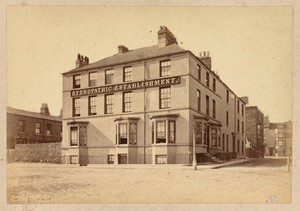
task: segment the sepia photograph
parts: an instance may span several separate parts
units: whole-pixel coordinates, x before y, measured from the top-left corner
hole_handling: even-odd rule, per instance
[[[293,201],[294,157],[293,129],[295,125],[293,113],[294,39],[294,7],[286,5],[235,6],[173,5],[39,5],[21,4],[5,5],[6,55],[6,100],[3,107],[5,130],[5,137],[1,146],[4,152],[5,201],[12,210],[42,210],[39,205],[71,204],[75,205],[106,205],[219,204],[291,205]]]

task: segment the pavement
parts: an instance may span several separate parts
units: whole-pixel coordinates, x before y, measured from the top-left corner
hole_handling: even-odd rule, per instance
[[[88,164],[87,168],[94,168],[113,169],[140,169],[191,169],[193,165],[175,164],[166,164],[168,165],[163,164],[159,165],[160,164],[136,164],[122,165],[94,164]],[[197,166],[197,170],[206,169],[216,169],[221,168],[226,166],[230,166],[239,163],[246,163],[256,158],[244,158],[242,159],[235,159],[219,164],[215,164],[210,162],[208,163],[202,164],[198,164]]]

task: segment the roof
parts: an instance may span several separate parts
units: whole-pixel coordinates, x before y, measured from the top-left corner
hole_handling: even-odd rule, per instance
[[[188,52],[190,52],[180,47],[176,44],[174,44],[164,47],[158,47],[158,45],[151,46],[149,47],[145,47],[129,51],[124,53],[116,54],[112,56],[105,58],[93,63],[77,68],[76,68],[62,74],[74,73],[80,71],[93,69],[105,67],[132,62],[142,60],[158,57],[164,56],[165,55],[181,53]]]
[[[10,107],[7,106],[7,113],[23,116],[25,116],[34,118],[45,119],[55,121],[62,121],[62,118],[59,116],[45,115],[40,113],[28,111],[18,109]]]

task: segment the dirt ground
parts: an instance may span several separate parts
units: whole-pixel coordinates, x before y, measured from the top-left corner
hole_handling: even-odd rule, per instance
[[[84,167],[53,164],[15,163],[11,163],[7,165],[7,193],[8,203],[33,203],[37,204],[48,203],[100,203],[122,204],[135,203],[152,204],[185,203],[291,203],[291,173],[287,172],[286,160],[280,159],[268,159],[255,159],[246,163],[236,164],[226,167],[215,169],[208,168],[204,166],[198,166],[198,171],[193,171],[191,167],[174,165],[160,166],[132,166],[128,165],[124,166],[105,166],[97,165]]]

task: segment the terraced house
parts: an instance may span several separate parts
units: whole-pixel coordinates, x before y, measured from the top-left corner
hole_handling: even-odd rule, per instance
[[[158,45],[131,50],[122,45],[118,46],[118,53],[91,64],[88,58],[78,54],[75,68],[63,74],[63,131],[62,154],[64,163],[79,164],[83,165],[95,163],[110,164],[188,164],[192,162],[193,142],[193,132],[195,132],[197,161],[200,162],[213,155],[223,158],[228,157],[244,156],[245,130],[245,103],[220,78],[212,69],[209,52],[202,52],[198,55],[182,48],[177,43],[176,38],[167,27],[161,26],[158,32]]]

